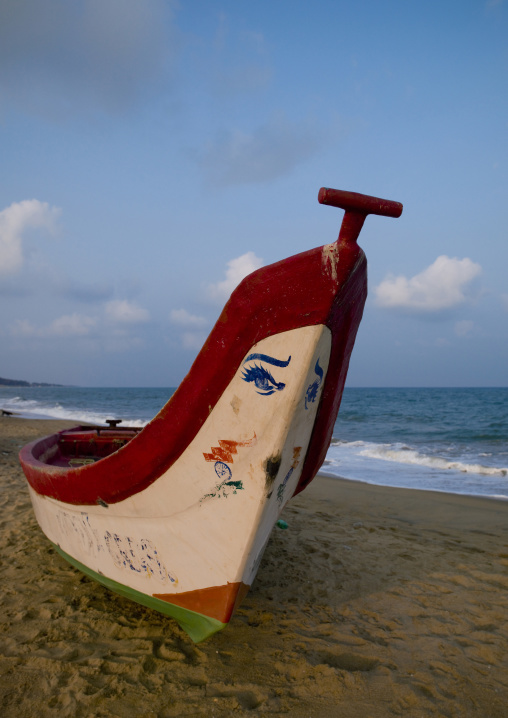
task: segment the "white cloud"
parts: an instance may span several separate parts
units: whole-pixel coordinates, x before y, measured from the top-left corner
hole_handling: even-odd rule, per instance
[[[52,207],[47,203],[33,199],[14,203],[0,212],[0,273],[5,275],[14,273],[20,270],[24,262],[23,247],[23,237],[29,229],[43,229],[50,233],[54,231],[60,211],[58,208]]]
[[[52,338],[55,337],[69,337],[84,336],[89,334],[91,330],[96,324],[96,320],[91,317],[74,313],[75,314],[61,316],[46,326],[36,326],[27,320],[17,320],[11,328],[11,332],[14,336],[23,337]]]
[[[186,331],[183,332],[180,338],[183,349],[196,351],[200,350],[207,336],[207,331],[200,331],[201,327],[205,327],[210,323],[203,317],[194,315],[184,309],[172,310],[170,314],[170,321],[174,324],[185,327]]]
[[[118,347],[115,351],[132,346],[139,341],[137,337],[130,336],[131,326],[149,321],[149,313],[144,309],[125,300],[116,300],[106,304],[105,317],[90,316],[77,313],[63,315],[55,319],[48,324],[37,324],[26,319],[13,321],[9,329],[10,335],[20,338],[36,338],[40,339],[63,338],[73,338],[89,336],[93,333],[92,337],[101,341],[108,351],[110,346]]]
[[[315,123],[297,123],[286,119],[282,114],[250,132],[236,130],[224,132],[208,145],[198,158],[199,163],[205,172],[210,183],[217,186],[225,186],[269,181],[290,173],[295,167],[315,153],[323,144],[323,129]]]
[[[96,320],[91,317],[74,313],[75,314],[63,316],[53,321],[50,326],[50,333],[57,336],[82,336],[87,335],[96,324]]]
[[[170,319],[172,323],[188,327],[202,327],[207,325],[208,321],[203,317],[191,314],[187,310],[183,309],[178,309],[176,310],[172,310],[170,314]]]
[[[456,307],[467,300],[469,286],[472,280],[479,275],[482,270],[480,265],[467,258],[462,259],[452,258],[442,255],[436,259],[434,263],[420,273],[409,279],[404,276],[388,276],[375,290],[377,306],[392,309],[400,309],[417,312],[428,313],[436,313]]]
[[[251,250],[243,255],[227,262],[226,277],[223,281],[209,286],[209,292],[211,297],[218,300],[226,300],[242,279],[255,270],[263,266],[263,260],[255,255]]]
[[[105,304],[105,310],[107,318],[112,322],[126,324],[136,324],[149,322],[150,317],[149,313],[147,310],[140,307],[135,303],[127,300],[113,300]]]
[[[456,336],[463,337],[470,335],[474,328],[474,323],[469,320],[463,320],[456,323],[454,328]]]

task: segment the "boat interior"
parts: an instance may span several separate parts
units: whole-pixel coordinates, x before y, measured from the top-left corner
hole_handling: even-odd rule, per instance
[[[124,446],[142,430],[132,427],[117,427],[112,421],[108,427],[94,426],[79,426],[56,435],[58,439],[52,450],[46,451],[39,459],[48,465],[63,467],[77,467],[93,463],[112,454]]]

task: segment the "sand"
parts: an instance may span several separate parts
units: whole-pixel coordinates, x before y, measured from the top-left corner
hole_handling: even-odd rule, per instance
[[[275,528],[254,585],[227,629],[197,646],[170,620],[111,593],[73,569],[54,551],[37,526],[17,458],[18,448],[28,441],[63,427],[65,423],[0,417],[0,528],[1,550],[0,615],[0,713],[4,718],[40,716],[72,717],[269,716],[372,718],[395,716],[506,717],[508,708],[508,502],[387,488],[321,477],[284,509],[287,531]]]

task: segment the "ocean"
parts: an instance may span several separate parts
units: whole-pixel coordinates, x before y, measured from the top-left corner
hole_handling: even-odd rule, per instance
[[[346,388],[330,446],[322,471],[326,474],[374,484],[484,496],[508,499],[508,388],[430,388],[386,389]],[[156,414],[174,392],[174,388],[125,388],[23,387],[2,387],[0,391],[0,408],[31,418],[50,418],[104,424],[108,418],[121,418],[126,425],[143,426]]]

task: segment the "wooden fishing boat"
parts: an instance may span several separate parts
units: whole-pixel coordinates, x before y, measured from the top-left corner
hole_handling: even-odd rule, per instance
[[[196,643],[226,626],[254,578],[270,534],[287,500],[310,484],[324,460],[339,407],[351,353],[367,294],[366,258],[356,241],[367,214],[400,217],[402,204],[368,196],[324,188],[319,191],[319,202],[346,210],[337,241],[256,270],[241,282],[230,298],[184,381],[156,417],[142,430],[120,426],[113,420],[108,427],[79,426],[28,444],[19,454],[39,526],[63,557],[86,574],[120,594],[174,618]]]

